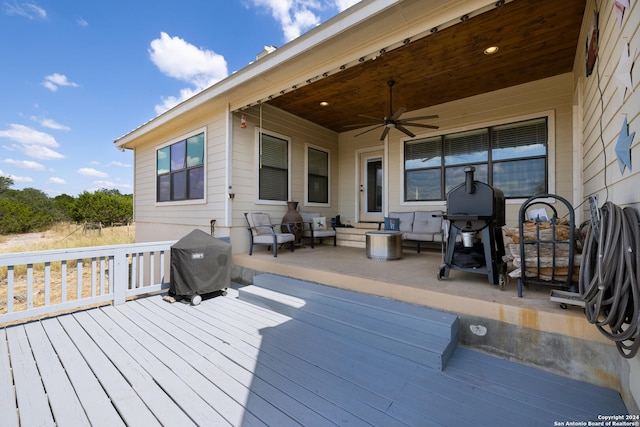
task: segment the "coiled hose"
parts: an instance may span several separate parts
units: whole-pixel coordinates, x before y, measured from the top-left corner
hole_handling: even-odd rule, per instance
[[[585,313],[588,321],[596,326],[604,336],[614,341],[619,352],[624,358],[634,358],[640,346],[640,273],[640,243],[639,218],[637,212],[629,206],[623,209],[610,202],[606,202],[600,210],[599,230],[596,237],[592,224],[588,229],[584,247],[579,279],[579,292],[585,303]]]

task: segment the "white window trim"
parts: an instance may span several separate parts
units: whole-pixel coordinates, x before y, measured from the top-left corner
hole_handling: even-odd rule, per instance
[[[292,138],[278,133],[256,127],[255,132],[255,167],[256,165],[255,174],[255,197],[256,199],[255,204],[268,205],[286,205],[287,201],[291,200],[291,186],[292,142]],[[263,200],[259,198],[260,192],[260,179],[259,175],[260,159],[261,152],[260,151],[260,142],[261,144],[260,135],[262,133],[287,141],[287,155],[288,159],[287,166],[287,200],[285,201]]]
[[[182,135],[154,147],[154,164],[153,168],[154,178],[154,194],[155,206],[159,207],[172,206],[195,205],[206,204],[208,191],[207,184],[207,173],[208,169],[207,152],[208,143],[207,136],[207,127],[203,127]],[[157,161],[157,154],[158,150],[199,134],[204,133],[204,149],[203,156],[204,178],[204,197],[201,199],[174,201],[165,201],[161,202],[157,201],[158,188]]]
[[[305,206],[316,207],[331,207],[331,151],[327,148],[308,143],[305,143],[305,159],[304,182],[304,194]],[[327,153],[327,168],[328,168],[327,172],[328,186],[327,191],[328,203],[309,202],[308,197],[308,177],[309,173],[308,156],[309,148],[310,148]]]
[[[401,163],[400,172],[400,186],[401,206],[439,206],[446,205],[446,200],[434,201],[404,201],[405,196],[404,191],[405,186],[404,161],[404,146],[406,141],[416,139],[430,137],[439,136],[483,128],[493,127],[516,122],[546,117],[548,126],[547,164],[548,194],[554,194],[556,186],[555,154],[556,148],[556,142],[555,137],[556,133],[555,110],[547,110],[545,111],[495,120],[471,124],[453,128],[447,128],[446,132],[442,130],[430,132],[418,135],[413,138],[406,137],[401,139],[399,147]],[[515,198],[505,200],[505,204],[521,205],[528,198]],[[553,203],[556,199],[551,198],[543,200]]]

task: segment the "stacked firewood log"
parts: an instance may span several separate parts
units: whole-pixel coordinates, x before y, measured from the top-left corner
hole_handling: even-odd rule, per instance
[[[523,235],[525,243],[524,247],[525,251],[524,257],[526,268],[526,278],[560,282],[567,281],[570,251],[570,233],[568,221],[559,219],[553,228],[551,222],[540,222],[528,221],[523,224]],[[522,257],[520,253],[520,234],[519,227],[505,229],[505,235],[513,241],[507,245],[506,255],[503,259],[509,266],[509,277],[518,278],[522,276]],[[581,257],[578,247],[574,247],[572,282],[578,282]],[[555,251],[553,243],[539,242],[555,240]]]

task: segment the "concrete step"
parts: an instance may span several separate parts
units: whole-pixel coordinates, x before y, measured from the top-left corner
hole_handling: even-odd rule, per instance
[[[239,299],[273,310],[337,336],[351,343],[356,342],[379,351],[385,351],[435,369],[443,369],[456,348],[458,329],[458,319],[455,315],[430,309],[426,307],[404,303],[375,296],[321,285],[271,274],[262,274],[254,277],[254,284],[239,289]]]

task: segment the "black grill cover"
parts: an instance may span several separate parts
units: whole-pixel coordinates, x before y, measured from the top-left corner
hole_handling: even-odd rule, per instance
[[[198,229],[194,230],[182,238],[171,247],[171,262],[169,294],[173,295],[190,296],[210,293],[228,288],[231,280],[231,245]]]

